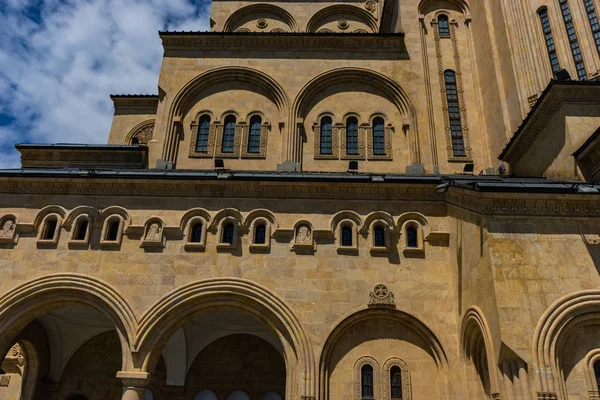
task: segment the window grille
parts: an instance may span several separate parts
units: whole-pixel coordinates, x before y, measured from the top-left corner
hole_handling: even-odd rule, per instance
[[[557,54],[551,26],[549,18],[547,9],[542,9],[539,13],[545,39],[548,54],[553,72],[560,70],[560,65]]]
[[[385,155],[385,133],[384,122],[383,118],[378,117],[373,120],[373,155]]]
[[[439,36],[443,38],[447,38],[451,37],[448,16],[444,15],[440,15],[438,18],[438,24]]]
[[[587,74],[577,36],[568,1],[566,0],[559,0],[561,11],[567,32],[572,53],[576,68],[577,74],[579,80],[586,80]]]
[[[203,153],[208,152],[208,141],[210,129],[210,125],[211,119],[209,115],[204,115],[200,118],[196,146],[196,152]]]
[[[236,126],[236,118],[231,115],[225,118],[225,124],[222,143],[222,147],[221,152],[224,153],[233,153],[234,151],[235,134]]]
[[[590,25],[597,50],[600,54],[600,24],[598,18],[593,0],[585,0],[584,3]]]
[[[329,117],[324,117],[321,119],[320,134],[320,154],[327,155],[332,155],[332,119]]]
[[[262,121],[260,116],[256,115],[251,118],[250,123],[250,132],[248,140],[248,153],[260,153],[260,141]]]
[[[449,119],[452,143],[453,155],[456,157],[462,157],[466,156],[464,142],[463,131],[460,110],[459,100],[457,86],[456,75],[454,71],[449,70],[444,73],[448,110],[448,115]]]

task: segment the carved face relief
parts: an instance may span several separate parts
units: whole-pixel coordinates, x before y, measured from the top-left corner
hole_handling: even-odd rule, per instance
[[[312,243],[312,232],[311,228],[307,225],[303,224],[298,227],[297,230],[296,240],[296,244],[305,245],[311,245]]]
[[[16,223],[15,225],[15,220],[11,218],[4,220],[1,227],[0,225],[0,238],[12,238],[14,234]]]
[[[153,223],[152,223],[148,229],[146,237],[146,240],[151,241],[158,241],[161,239],[162,229],[161,225],[159,223],[155,222]]]

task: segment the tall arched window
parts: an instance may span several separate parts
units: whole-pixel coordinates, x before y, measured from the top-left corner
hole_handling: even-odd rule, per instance
[[[390,391],[392,400],[398,400],[402,399],[402,385],[401,370],[399,366],[393,366],[390,370]]]
[[[222,239],[222,243],[224,243],[233,244],[234,236],[234,227],[233,223],[226,223],[223,228]]]
[[[332,154],[332,119],[327,116],[321,119],[320,128],[320,154],[327,155]]]
[[[118,237],[119,228],[120,224],[120,220],[117,218],[113,218],[109,223],[106,230],[105,240],[108,241],[117,241]]]
[[[546,44],[547,50],[551,64],[553,72],[560,70],[560,66],[557,54],[551,26],[547,9],[543,9],[539,11],[539,15],[541,22]]]
[[[351,246],[353,245],[352,240],[352,234],[353,232],[352,227],[348,226],[344,226],[341,231],[342,233],[342,238],[341,242],[342,246]]]
[[[266,225],[261,223],[256,226],[255,230],[254,239],[254,243],[257,244],[265,244],[266,242]]]
[[[200,117],[199,123],[197,139],[196,146],[196,152],[206,153],[208,150],[208,141],[210,129],[211,117],[206,114]]]
[[[193,225],[191,232],[191,236],[190,241],[194,243],[200,243],[202,240],[202,234],[203,226],[202,222],[198,222]]]
[[[260,141],[262,121],[261,117],[258,115],[254,115],[250,120],[250,131],[248,139],[247,149],[248,153],[260,153]]]
[[[361,369],[361,378],[362,396],[361,394],[362,399],[373,399],[374,395],[373,385],[374,387],[373,378],[373,368],[370,364],[365,364]]]
[[[78,220],[73,237],[74,240],[82,241],[86,239],[87,230],[89,225],[88,219],[84,217]]]
[[[357,118],[353,117],[349,117],[346,121],[346,155],[359,155],[358,136],[358,122]]]
[[[385,228],[382,226],[376,226],[373,230],[374,238],[374,242],[373,243],[375,247],[386,247],[385,238]]]
[[[456,77],[455,71],[448,70],[444,72],[448,111],[449,122],[451,134],[453,154],[456,157],[463,157],[467,154],[465,152],[464,141],[459,102]]]
[[[44,225],[42,234],[41,238],[44,240],[50,240],[54,239],[54,238],[58,224],[58,221],[56,217],[52,216],[48,218],[47,218]]]
[[[588,18],[594,39],[597,50],[600,54],[600,25],[593,0],[584,0],[584,3],[588,17]]]
[[[373,128],[372,132],[373,136],[373,155],[385,155],[385,136],[384,119],[380,117],[373,118]]]
[[[449,21],[448,16],[444,15],[440,15],[438,18],[438,24],[439,36],[443,38],[445,37],[449,37],[451,36],[450,32]]]
[[[406,236],[407,234],[406,243],[407,247],[412,248],[417,248],[418,246],[418,232],[416,227],[414,226],[408,226],[406,229]]]
[[[224,124],[224,131],[223,135],[221,153],[233,153],[234,151],[235,136],[236,124],[236,119],[234,115],[230,115],[225,118]]]
[[[587,78],[587,74],[577,36],[569,5],[568,0],[559,0],[560,6],[568,36],[573,57],[576,67],[578,78],[580,80],[584,80]]]

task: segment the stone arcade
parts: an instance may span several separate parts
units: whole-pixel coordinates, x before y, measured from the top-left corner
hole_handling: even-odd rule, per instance
[[[0,171],[0,304],[0,400],[163,400],[249,400],[600,399],[600,184],[600,134],[600,27],[597,20],[598,0],[426,0],[262,1],[212,0],[211,32],[159,32],[165,51],[156,95],[113,95],[115,112],[108,145],[20,144],[22,169]]]

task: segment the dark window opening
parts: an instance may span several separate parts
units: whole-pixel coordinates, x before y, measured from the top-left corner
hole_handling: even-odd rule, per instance
[[[234,151],[235,134],[236,128],[236,119],[234,115],[230,115],[225,118],[224,124],[225,123],[221,149],[222,153],[233,153]]]
[[[394,400],[402,399],[402,386],[401,369],[397,366],[391,367],[390,374],[391,398]]]
[[[373,367],[367,364],[362,367],[361,372],[362,399],[373,399]]]
[[[438,25],[439,35],[440,37],[444,37],[446,38],[451,37],[449,22],[448,16],[444,15],[440,15],[438,19]]]
[[[222,242],[225,243],[229,244],[233,244],[234,236],[234,225],[231,223],[227,223],[223,228]]]
[[[455,71],[449,70],[444,73],[445,79],[446,92],[448,107],[448,114],[449,118],[453,153],[454,157],[462,157],[466,156],[464,143],[463,132],[460,110],[456,76]]]
[[[359,155],[358,130],[358,120],[354,117],[349,117],[346,122],[346,155]]]
[[[251,118],[250,123],[250,131],[248,140],[247,149],[248,153],[260,153],[260,141],[262,121],[260,116],[256,115]]]
[[[133,138],[132,136],[131,143],[133,145],[138,145],[139,143],[139,138],[134,136]]]
[[[262,224],[260,224],[256,226],[255,232],[255,236],[254,238],[255,244],[265,244],[266,242],[266,225]]]
[[[342,227],[342,246],[351,246],[353,245],[352,240],[352,228],[347,226],[346,227]]]
[[[378,117],[373,120],[373,155],[385,155],[385,135],[384,122],[383,118]]]
[[[208,115],[204,115],[200,117],[199,123],[198,132],[196,144],[196,152],[203,153],[208,153],[208,142],[210,130],[211,117]]]
[[[109,222],[109,224],[107,228],[105,240],[110,241],[117,241],[118,237],[120,223],[121,222],[117,219],[114,220]]]
[[[54,217],[53,217],[46,220],[45,226],[42,237],[43,240],[50,240],[54,239],[55,234],[57,227],[58,222],[56,218]]]
[[[193,225],[191,232],[191,239],[190,241],[194,243],[200,243],[202,239],[202,234],[203,226],[201,222],[198,222]]]
[[[377,247],[386,247],[385,238],[385,228],[381,226],[379,226],[374,228],[374,246]]]
[[[600,361],[596,361],[594,365],[594,372],[596,380],[596,383],[598,387],[598,390],[600,390]]]
[[[332,155],[332,119],[329,117],[324,117],[321,119],[320,132],[320,154],[325,155]]]
[[[87,219],[83,219],[77,224],[75,233],[74,238],[74,240],[78,240],[81,241],[85,240],[88,227],[89,224]]]
[[[416,227],[412,226],[408,227],[407,227],[406,231],[407,239],[407,247],[413,248],[417,248],[418,246],[418,232]]]

